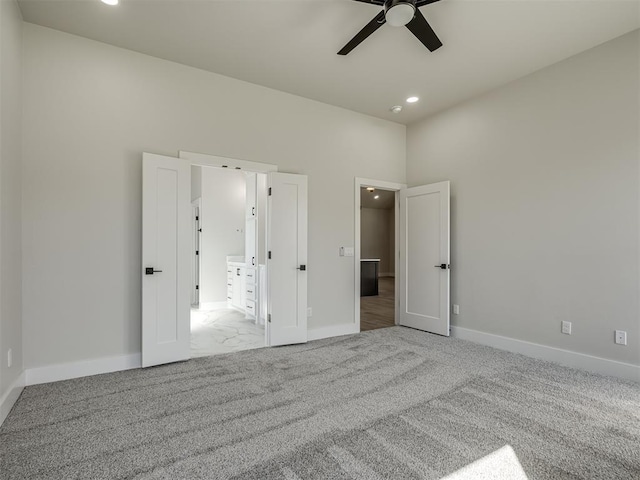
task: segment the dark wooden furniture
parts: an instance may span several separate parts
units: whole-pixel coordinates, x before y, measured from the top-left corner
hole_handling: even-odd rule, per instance
[[[379,259],[361,259],[361,277],[360,281],[361,285],[361,296],[378,296],[378,291]]]

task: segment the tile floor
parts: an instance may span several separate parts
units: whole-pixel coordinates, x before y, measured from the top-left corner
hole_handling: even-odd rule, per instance
[[[213,355],[263,347],[265,346],[265,334],[264,327],[255,324],[253,320],[245,319],[244,314],[236,310],[228,308],[208,311],[191,309],[191,358]]]

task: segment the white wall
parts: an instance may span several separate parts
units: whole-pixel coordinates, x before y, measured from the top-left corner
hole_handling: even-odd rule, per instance
[[[453,325],[627,363],[640,365],[639,254],[639,53],[640,34],[636,31],[538,72],[409,127],[407,177],[411,186],[451,179],[452,193],[452,302],[460,305],[461,315],[452,317]],[[614,329],[627,330],[630,344],[626,347],[613,345]],[[573,321],[573,335],[560,334],[561,320]]]
[[[202,169],[200,166],[196,166],[192,165],[191,168],[191,200],[192,202],[197,199],[201,197],[202,193],[201,194],[202,176]]]
[[[246,202],[245,203],[246,175],[240,171],[203,167],[201,176],[202,184],[201,188],[202,196],[201,225],[202,230],[201,239],[201,250],[200,299],[201,305],[214,302],[227,302],[227,255],[244,256],[245,242]]]
[[[394,209],[361,208],[361,258],[380,258],[379,274],[393,274],[395,266],[393,262],[394,258],[394,242],[395,238],[394,213]]]
[[[22,138],[21,118],[22,114],[21,73],[22,38],[22,19],[17,4],[12,0],[1,0],[0,5],[0,424],[19,391],[15,387],[23,372],[21,293],[22,295],[21,238],[21,160]],[[13,363],[11,369],[7,365],[7,352],[12,349]]]
[[[354,246],[353,177],[375,178],[395,182],[405,182],[405,127],[335,107],[26,23],[24,27],[24,284],[25,362],[32,367],[133,353],[140,351],[141,151],[175,156],[180,149],[279,165],[280,171],[309,175],[309,305],[314,309],[309,328],[354,322],[354,257],[339,257],[339,246]]]

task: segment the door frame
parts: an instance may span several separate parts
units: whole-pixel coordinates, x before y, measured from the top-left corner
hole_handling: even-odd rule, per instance
[[[395,266],[394,273],[396,281],[394,283],[394,322],[396,326],[399,318],[399,285],[397,281],[399,273],[399,257],[400,253],[399,236],[399,191],[408,188],[406,184],[356,177],[354,184],[354,200],[355,209],[354,230],[355,234],[354,257],[354,322],[357,328],[357,332],[360,332],[360,285],[361,233],[361,188],[372,187],[395,192],[394,208],[395,212],[394,228],[395,244]]]
[[[191,166],[210,167],[222,169],[240,170],[242,171],[261,174],[267,174],[270,172],[278,172],[278,165],[257,162],[199,153],[184,151],[179,151],[178,158],[183,159],[189,162]],[[268,268],[268,263],[265,263],[265,279],[264,292],[260,290],[259,304],[263,301],[267,302],[268,298],[265,294],[268,288],[269,281]],[[268,221],[264,221],[264,231],[256,230],[258,235],[265,239],[264,246],[263,258],[267,258],[267,233]],[[265,346],[267,346],[267,329],[265,324]],[[259,273],[259,263],[255,271]],[[269,307],[267,304],[267,312]],[[259,315],[258,311],[255,315]]]
[[[199,232],[200,218],[201,214],[200,214],[202,202],[201,196],[191,202],[192,210],[192,238],[193,242],[192,247],[199,253],[192,256],[192,283],[191,287],[192,293],[197,300],[195,303],[191,303],[191,306],[200,305],[199,289],[195,287],[199,287],[200,279],[200,251],[201,249]],[[198,221],[193,217],[193,213],[194,209],[197,209]]]
[[[197,153],[185,151],[179,151],[178,158],[188,160],[192,166],[200,166],[226,168],[251,172],[256,173],[278,172],[278,166],[271,164],[242,160],[206,154]]]

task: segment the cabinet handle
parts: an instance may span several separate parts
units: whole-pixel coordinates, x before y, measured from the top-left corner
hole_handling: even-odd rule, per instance
[[[252,214],[251,212],[252,216],[255,216],[255,207],[252,207]]]
[[[255,257],[256,256],[252,257],[252,262],[251,260],[252,266],[255,266]]]

